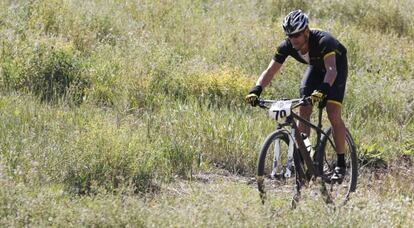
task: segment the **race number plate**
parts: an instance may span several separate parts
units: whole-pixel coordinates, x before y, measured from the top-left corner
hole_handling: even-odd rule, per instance
[[[291,115],[291,110],[292,102],[290,101],[278,101],[275,103],[273,103],[269,110],[269,114],[270,118],[275,120],[279,122],[281,122],[285,121],[286,118]]]

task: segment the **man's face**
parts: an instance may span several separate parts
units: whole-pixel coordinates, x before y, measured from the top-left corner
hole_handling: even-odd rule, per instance
[[[294,34],[288,35],[288,38],[292,44],[293,47],[297,50],[298,50],[302,49],[307,42],[308,41],[306,33],[306,30]]]

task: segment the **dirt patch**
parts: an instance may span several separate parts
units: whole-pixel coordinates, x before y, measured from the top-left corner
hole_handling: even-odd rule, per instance
[[[357,189],[377,190],[386,183],[399,183],[399,185],[411,185],[406,188],[412,189],[411,183],[414,183],[414,170],[412,158],[408,155],[404,155],[387,162],[380,160],[371,160],[367,162],[359,164],[359,171]],[[196,184],[208,185],[223,182],[242,184],[248,185],[257,190],[257,183],[254,175],[244,175],[235,174],[227,170],[214,167],[207,170],[201,170],[192,174],[190,177],[186,178],[177,177],[177,179],[167,184],[162,184],[161,190],[159,189],[154,194],[162,192],[166,192],[170,195],[180,196],[190,194],[191,192],[191,183]],[[287,192],[291,193],[294,185],[294,178],[288,178],[283,180],[273,180],[267,179],[265,180],[267,189],[274,189],[278,194]],[[311,183],[310,186],[315,185]]]

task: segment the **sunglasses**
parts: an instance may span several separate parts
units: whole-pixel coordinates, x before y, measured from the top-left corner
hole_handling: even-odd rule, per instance
[[[298,38],[302,33],[303,32],[299,32],[297,33],[288,35],[288,38]]]

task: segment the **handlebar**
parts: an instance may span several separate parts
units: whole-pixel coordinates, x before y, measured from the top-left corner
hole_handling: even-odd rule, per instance
[[[312,104],[310,96],[306,97],[305,97],[297,99],[279,99],[282,100],[291,101],[291,102],[296,104],[292,106],[292,109],[296,108],[300,106],[306,106],[304,105]],[[265,109],[270,109],[269,104],[272,104],[280,100],[273,100],[259,99],[258,107]]]

